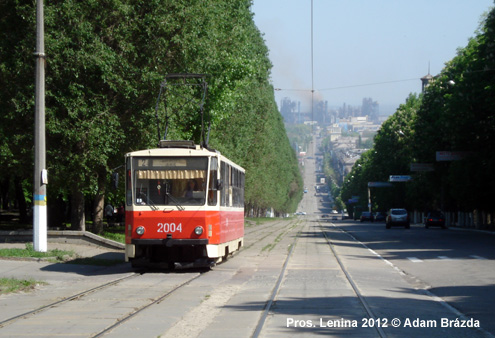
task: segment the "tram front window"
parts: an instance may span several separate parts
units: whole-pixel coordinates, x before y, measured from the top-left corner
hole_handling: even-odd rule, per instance
[[[189,157],[185,158],[179,157],[148,157],[146,158],[134,158],[134,204],[139,205],[162,206],[160,205],[174,206],[205,205],[207,171],[208,159],[205,157]]]

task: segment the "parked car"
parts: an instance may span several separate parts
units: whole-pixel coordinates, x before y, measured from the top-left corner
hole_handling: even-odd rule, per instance
[[[363,213],[362,211],[360,218],[360,222],[369,221],[373,222],[374,221],[374,217],[372,213],[370,212],[364,211]]]
[[[445,221],[445,217],[441,212],[437,211],[433,211],[428,213],[424,220],[425,228],[429,228],[431,226],[439,226],[445,229],[446,228]]]
[[[389,210],[387,215],[386,222],[386,228],[389,229],[393,226],[399,225],[403,225],[407,229],[411,228],[410,227],[410,221],[408,213],[406,209],[395,208]]]
[[[386,219],[387,214],[384,212],[376,212],[374,216],[374,220],[378,222],[384,222]]]

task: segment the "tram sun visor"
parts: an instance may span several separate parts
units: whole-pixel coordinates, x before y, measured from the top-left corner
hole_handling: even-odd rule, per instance
[[[136,175],[137,179],[205,179],[205,170],[137,170]]]

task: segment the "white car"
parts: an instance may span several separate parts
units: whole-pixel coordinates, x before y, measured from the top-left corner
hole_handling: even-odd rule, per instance
[[[391,226],[398,225],[404,225],[406,229],[410,229],[410,221],[408,213],[406,209],[400,209],[396,208],[398,209],[390,209],[386,218],[386,228],[390,230]]]

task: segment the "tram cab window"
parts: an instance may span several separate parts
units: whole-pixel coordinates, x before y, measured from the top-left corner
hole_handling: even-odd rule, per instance
[[[168,205],[176,206],[177,205],[185,206],[190,205],[204,205],[206,200],[206,189],[207,169],[208,159],[205,157],[153,157],[139,158],[133,158],[134,180],[134,203],[137,205],[149,205],[153,206]]]
[[[126,204],[127,206],[131,206],[132,204],[132,186],[131,181],[132,176],[131,167],[131,162],[129,158],[126,161]]]

